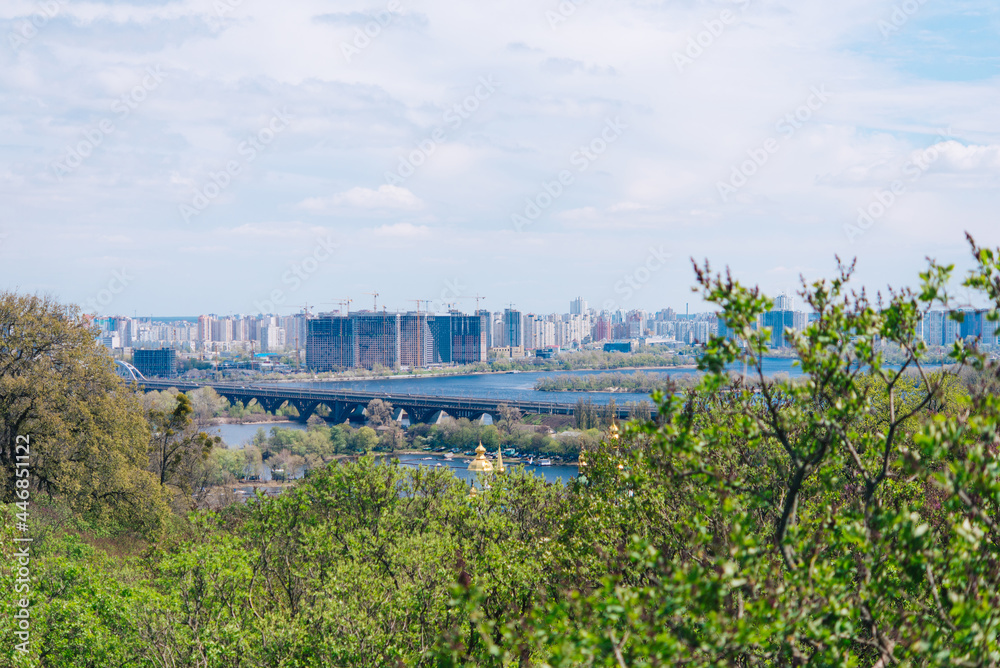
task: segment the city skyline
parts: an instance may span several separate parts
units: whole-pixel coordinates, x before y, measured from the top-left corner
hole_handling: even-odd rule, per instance
[[[3,288],[47,294],[86,306],[105,290],[114,297],[104,312],[132,313],[152,305],[161,313],[249,312],[279,290],[290,305],[379,291],[388,304],[482,293],[499,309],[498,294],[527,311],[547,311],[550,293],[584,293],[593,304],[646,309],[689,301],[701,311],[688,258],[706,259],[772,295],[836,271],[834,256],[858,257],[858,283],[871,289],[915,284],[926,255],[967,267],[964,229],[984,243],[996,243],[1000,142],[996,119],[1000,7],[982,0],[953,5],[853,0],[833,6],[743,0],[676,4],[551,2],[462,7],[440,2],[303,2],[290,6],[228,1],[179,0],[165,3],[5,3],[0,10],[3,142],[0,187],[6,205],[0,224]]]

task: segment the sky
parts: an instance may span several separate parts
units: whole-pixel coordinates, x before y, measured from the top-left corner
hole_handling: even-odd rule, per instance
[[[577,295],[596,308],[705,310],[693,287],[692,257],[776,295],[835,272],[837,257],[856,260],[859,287],[914,286],[929,257],[968,268],[967,230],[983,245],[1000,246],[997,206],[1000,169],[1000,4],[982,1],[802,1],[508,0],[342,0],[4,1],[0,13],[0,289],[47,294],[103,315],[182,315],[332,310],[349,298],[351,308],[408,309],[481,308],[564,313]]]

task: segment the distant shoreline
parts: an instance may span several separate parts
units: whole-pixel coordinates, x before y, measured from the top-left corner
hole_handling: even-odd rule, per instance
[[[647,371],[651,372],[673,370],[697,370],[697,364],[684,364],[682,365],[656,366],[633,366],[609,368],[590,368],[547,370],[483,371],[430,374],[416,374],[410,373],[373,376],[344,377],[330,378],[299,378],[264,380],[258,382],[275,383],[306,382],[312,383],[327,382],[354,382],[376,380],[411,379],[432,379],[446,377],[466,377],[488,375],[504,375],[514,373],[519,374],[523,373],[536,374],[546,373],[551,374],[568,374],[584,371],[609,372],[624,371]]]

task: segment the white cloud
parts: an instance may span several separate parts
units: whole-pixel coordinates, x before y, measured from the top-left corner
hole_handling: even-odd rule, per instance
[[[956,219],[987,243],[997,243],[994,216],[1000,196],[1000,131],[995,118],[1000,92],[994,79],[956,76],[952,82],[924,72],[904,49],[956,9],[929,6],[887,41],[877,31],[888,5],[861,0],[832,3],[755,2],[680,73],[672,58],[731,2],[655,2],[583,3],[555,29],[534,0],[469,5],[425,0],[418,15],[402,11],[348,61],[341,51],[383,3],[340,2],[335,20],[328,0],[285,3],[174,0],[164,3],[60,3],[62,17],[47,23],[19,50],[0,49],[0,134],[6,138],[0,171],[6,275],[22,290],[51,290],[75,299],[76,286],[107,249],[96,233],[129,240],[130,256],[150,273],[116,304],[129,311],[223,311],[263,288],[254,284],[276,247],[309,248],[319,230],[345,243],[397,238],[434,240],[435,255],[389,244],[378,264],[346,253],[328,266],[350,292],[412,285],[426,296],[439,294],[442,266],[472,262],[467,271],[496,302],[543,310],[549,298],[611,289],[574,259],[591,251],[626,254],[666,235],[676,239],[676,256],[694,255],[739,268],[746,279],[759,280],[773,266],[825,266],[836,251],[877,267],[878,285],[911,279],[909,259],[962,247]],[[940,154],[926,174],[856,246],[847,245],[841,230],[878,189],[899,178],[906,161],[931,146]],[[573,180],[532,225],[515,235],[509,218],[568,169]],[[727,202],[721,201],[716,187],[772,136],[781,146]],[[50,165],[93,134],[104,118],[115,125],[72,173],[59,182]],[[814,87],[825,85],[831,96],[790,138],[775,125],[800,108]],[[158,65],[164,81],[123,116],[111,108]],[[5,36],[38,10],[38,3],[19,0],[0,7],[0,32]],[[689,298],[687,273],[668,292],[643,294],[647,307],[675,306]],[[220,192],[184,227],[177,206],[221,181]],[[196,274],[220,291],[171,291],[170,269],[181,275]],[[553,273],[546,290],[506,287],[511,273],[533,278],[541,266]],[[179,248],[217,248],[231,241],[238,251],[188,263]],[[279,137],[258,136],[275,110],[287,108],[292,121]],[[613,143],[598,142],[606,121],[617,116],[628,126]],[[928,42],[916,52],[933,57],[937,48],[962,53],[962,45]],[[573,161],[581,150],[600,150],[583,172]],[[415,155],[415,169],[401,180],[385,179]],[[499,82],[494,94],[474,97],[483,77]],[[502,271],[492,262],[502,245],[513,250]],[[953,141],[942,141],[939,129],[951,126]],[[877,235],[904,230],[892,244]],[[445,137],[427,144],[439,127]]]
[[[424,203],[408,189],[391,185],[382,185],[377,190],[361,187],[355,187],[327,198],[318,197],[308,198],[300,203],[300,208],[315,213],[329,213],[339,209],[388,210],[414,211],[424,208]]]
[[[953,140],[937,143],[925,151],[915,152],[913,160],[925,156],[930,159],[935,157],[932,168],[937,171],[970,172],[1000,172],[1000,145],[965,145]]]
[[[379,237],[402,238],[420,238],[430,236],[430,230],[427,226],[421,225],[417,225],[407,222],[402,222],[390,225],[384,225],[379,227],[374,230],[374,234]]]

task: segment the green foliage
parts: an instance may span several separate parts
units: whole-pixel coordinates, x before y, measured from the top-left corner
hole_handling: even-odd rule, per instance
[[[217,512],[193,512],[151,546],[107,543],[108,525],[77,513],[78,495],[65,494],[66,507],[43,506],[34,546],[33,652],[23,666],[787,666],[997,666],[1000,657],[1000,370],[973,347],[960,342],[950,351],[953,367],[932,369],[915,328],[923,311],[948,303],[949,268],[931,263],[918,290],[895,291],[873,301],[850,290],[851,267],[841,267],[835,279],[803,285],[802,295],[820,317],[791,339],[805,377],[797,382],[764,376],[762,360],[771,334],[756,325],[771,302],[757,290],[698,267],[698,284],[738,338],[710,340],[698,362],[704,374],[695,388],[656,392],[657,414],[625,425],[621,437],[602,440],[593,406],[580,406],[581,431],[550,437],[528,431],[509,413],[500,428],[464,421],[411,427],[413,444],[468,446],[481,439],[488,448],[521,441],[540,450],[586,448],[582,474],[567,485],[551,485],[516,468],[479,478],[475,495],[447,470],[414,469],[368,457],[323,464],[342,453],[369,452],[380,443],[375,429],[311,424],[308,430],[260,430],[247,451],[212,450],[204,460],[196,447],[181,462],[210,462],[227,482],[262,462],[311,471],[277,498],[260,496]],[[152,398],[153,434],[191,435],[189,399],[173,395]],[[1000,253],[972,246],[977,266],[964,283],[1000,307]],[[0,512],[0,558],[11,560],[15,506]],[[10,625],[0,628],[3,660],[13,663]],[[729,377],[724,369],[743,361],[753,377]],[[886,350],[905,350],[902,368],[886,363]],[[0,586],[12,591],[12,572],[0,569]],[[194,468],[180,466],[172,475],[192,477]],[[8,619],[14,604],[8,595],[2,607]]]
[[[666,387],[668,376],[662,373],[656,373],[635,371],[631,373],[620,372],[582,375],[561,375],[542,378],[536,382],[535,389],[541,391],[578,391],[617,392],[648,393]]]
[[[149,422],[153,433],[151,445],[150,464],[153,471],[158,477],[161,486],[172,486],[189,493],[192,486],[192,472],[199,460],[207,459],[213,448],[221,442],[220,436],[211,436],[198,430],[192,416],[196,412],[187,394],[179,393],[175,398],[173,409],[169,411],[154,409],[149,411]]]
[[[628,428],[632,452],[594,458],[577,504],[589,518],[601,518],[598,535],[585,537],[601,558],[616,534],[618,558],[596,569],[596,583],[579,577],[534,611],[529,622],[497,630],[482,621],[477,631],[497,640],[483,652],[461,647],[460,661],[496,665],[514,660],[511,648],[528,646],[530,655],[546,665],[996,665],[1000,658],[1000,465],[998,461],[1000,401],[995,393],[967,393],[956,368],[933,372],[926,367],[925,346],[914,333],[921,313],[938,304],[948,305],[946,289],[951,268],[931,264],[919,292],[899,290],[876,302],[847,291],[852,268],[842,266],[837,279],[804,285],[801,295],[821,317],[792,339],[806,380],[799,383],[766,378],[761,367],[770,333],[755,326],[771,302],[757,291],[701,268],[696,269],[704,298],[716,304],[739,340],[713,338],[698,364],[707,374],[700,387],[684,396],[662,392],[657,419]],[[998,274],[995,258],[973,247],[980,265],[964,285],[978,288]],[[752,386],[727,378],[723,369],[742,359],[756,372]],[[984,356],[958,343],[950,354],[958,364],[984,369]],[[882,357],[883,341],[908,352],[902,369],[887,368]],[[472,584],[463,588],[459,602],[473,619],[481,603]],[[578,537],[569,531],[559,538],[569,559],[582,560]],[[457,658],[451,646],[442,655]]]
[[[0,485],[3,501],[15,501],[15,469],[17,436],[30,437],[30,484],[33,496],[43,494],[67,500],[77,512],[120,526],[129,525],[143,533],[159,531],[168,509],[153,477],[147,470],[149,429],[140,400],[115,373],[112,360],[74,308],[60,305],[47,298],[0,292],[0,439]]]

